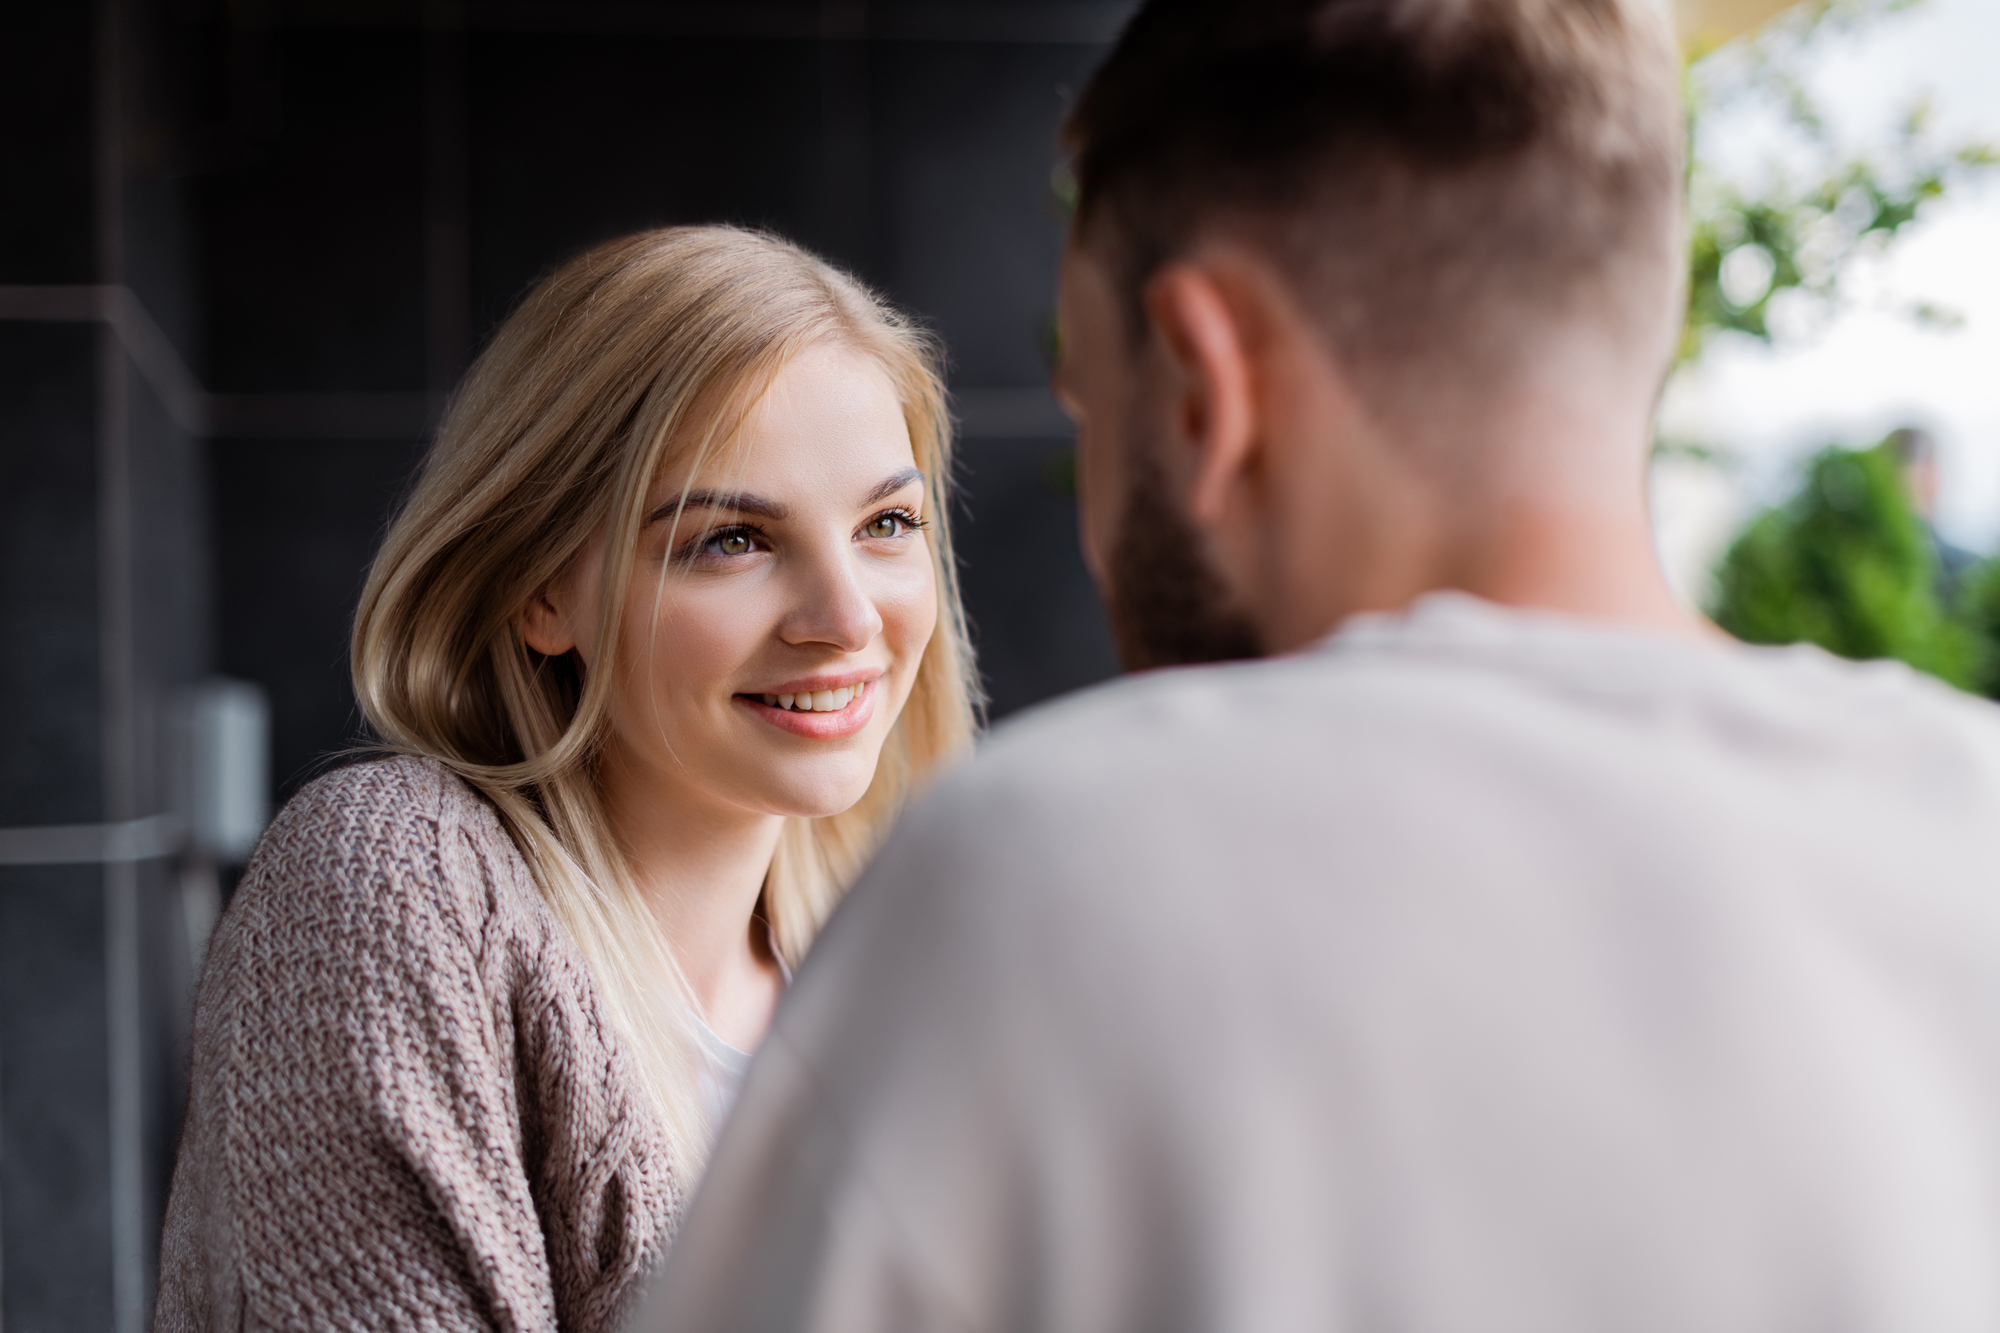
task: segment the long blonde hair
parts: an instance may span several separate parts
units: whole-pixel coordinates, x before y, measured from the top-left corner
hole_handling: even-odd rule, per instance
[[[612,1018],[632,1048],[680,1169],[698,1171],[709,1135],[699,1098],[693,998],[613,839],[596,783],[596,760],[608,730],[611,671],[580,673],[573,656],[544,657],[523,644],[515,617],[601,533],[607,542],[594,662],[616,662],[622,608],[651,486],[666,462],[690,458],[690,474],[729,440],[732,424],[786,363],[809,347],[833,340],[872,356],[895,384],[925,487],[939,608],[937,626],[865,795],[841,815],[787,819],[764,885],[763,905],[779,955],[795,965],[917,781],[971,742],[977,696],[949,538],[950,425],[934,341],[848,276],[779,238],[722,226],[650,231],[602,245],[569,262],[534,289],[471,369],[371,570],[354,625],[351,662],[356,698],[385,746],[439,760],[492,800],[550,907],[593,967]]]

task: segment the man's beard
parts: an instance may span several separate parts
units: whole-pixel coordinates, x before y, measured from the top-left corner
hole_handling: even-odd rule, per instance
[[[1128,436],[1130,484],[1110,557],[1105,601],[1119,656],[1127,670],[1261,657],[1264,653],[1253,625],[1233,607],[1223,581],[1203,556],[1199,535],[1171,500],[1163,473],[1138,437]]]

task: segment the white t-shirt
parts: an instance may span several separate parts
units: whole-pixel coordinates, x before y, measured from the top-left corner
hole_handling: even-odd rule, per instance
[[[1263,663],[1163,672],[1105,687],[1009,723],[910,817],[825,932],[765,1041],[644,1320],[669,1330],[1408,1330],[1414,1333],[1967,1333],[2000,1329],[2000,713],[1894,665],[1847,665],[1814,650],[1699,646],[1437,594],[1402,616],[1359,619],[1316,649]]]
[[[703,1066],[700,1072],[703,1105],[711,1126],[721,1126],[732,1109],[753,1055],[733,1045],[720,1036],[697,1010],[693,1015],[697,1037],[703,1058]],[[775,939],[768,936],[770,955],[777,965],[783,984],[788,988],[792,980],[792,970],[777,949]]]
[[[704,1061],[700,1074],[703,1105],[711,1125],[718,1126],[724,1123],[738,1095],[743,1080],[753,1056],[726,1041],[697,1013],[694,1022]]]

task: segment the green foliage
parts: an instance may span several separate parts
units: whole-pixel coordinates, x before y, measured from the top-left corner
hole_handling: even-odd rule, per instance
[[[1979,692],[1993,698],[2000,698],[2000,559],[1988,559],[1975,565],[1963,574],[1954,603],[1954,611],[1983,647],[1982,669],[1977,683]]]
[[[1755,643],[1813,642],[1841,656],[1858,659],[1897,658],[1963,689],[1984,685],[1991,653],[1983,637],[1940,600],[1935,546],[1912,505],[1896,454],[1885,444],[1867,450],[1827,449],[1811,460],[1803,488],[1789,503],[1757,516],[1731,546],[1718,573],[1714,621],[1736,637]],[[2000,577],[1990,579],[1996,626],[2000,624]]]
[[[1808,0],[1745,41],[1693,55],[1687,73],[1691,149],[1689,305],[1680,348],[1681,367],[1696,361],[1717,335],[1736,333],[1770,343],[1785,332],[1772,319],[1778,307],[1825,315],[1842,304],[1855,259],[1890,248],[1929,205],[1970,177],[2000,164],[2000,149],[1982,142],[1946,142],[1937,134],[1927,99],[1913,103],[1880,147],[1862,152],[1839,142],[1805,75],[1825,39],[1848,34],[1922,0]],[[1955,685],[2000,697],[2000,561],[1989,561],[1968,572],[1953,596],[1941,591],[1935,541],[1914,508],[1896,455],[1886,444],[1865,450],[1829,449],[1813,457],[1796,497],[1755,517],[1737,537],[1717,572],[1713,619],[1732,635],[1756,643],[1812,642],[1850,659],[1897,658]],[[1712,136],[1746,110],[1761,111],[1779,146],[1754,186],[1725,172],[1714,159]],[[1951,312],[1915,304],[1905,312],[1923,324],[1955,324]]]
[[[1839,305],[1852,259],[1891,244],[1929,203],[1969,175],[2000,165],[2000,149],[1983,142],[1942,143],[1935,131],[1929,102],[1921,98],[1904,113],[1884,151],[1858,152],[1839,143],[1803,75],[1815,50],[1824,40],[1912,6],[1909,0],[1822,0],[1800,5],[1751,39],[1696,56],[1686,76],[1691,118],[1689,305],[1679,352],[1683,364],[1698,357],[1714,333],[1732,331],[1770,342],[1773,304],[1801,300],[1825,310]],[[1721,114],[1756,108],[1775,115],[1784,148],[1782,160],[1769,164],[1757,189],[1747,189],[1714,166],[1705,133]],[[1955,315],[1918,304],[1907,312],[1922,323],[1950,324]]]

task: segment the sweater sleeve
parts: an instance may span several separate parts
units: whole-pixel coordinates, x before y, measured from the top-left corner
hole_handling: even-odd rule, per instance
[[[275,1326],[368,1329],[520,1329],[553,1327],[557,1320],[545,1244],[523,1166],[505,998],[491,996],[481,970],[486,897],[474,882],[483,862],[440,850],[456,834],[412,765],[387,763],[342,770],[308,789],[273,824],[210,948],[197,1005],[189,1111],[165,1229],[156,1327],[167,1331]]]

